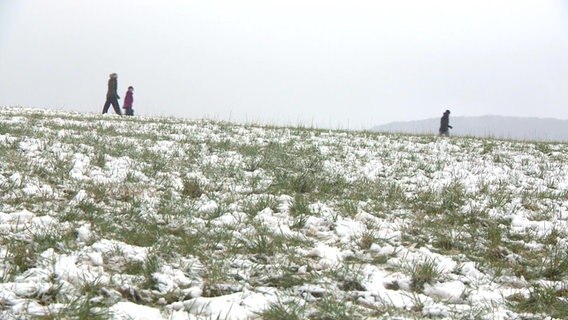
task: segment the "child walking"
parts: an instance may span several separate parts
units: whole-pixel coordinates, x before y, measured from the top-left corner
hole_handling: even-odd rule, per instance
[[[133,102],[133,92],[134,90],[132,86],[129,86],[125,96],[123,107],[125,110],[125,115],[129,116],[133,116],[134,112],[132,108]]]

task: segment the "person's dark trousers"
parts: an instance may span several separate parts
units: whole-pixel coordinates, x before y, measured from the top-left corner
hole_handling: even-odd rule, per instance
[[[129,116],[133,116],[134,114],[134,110],[131,108],[126,108],[125,111],[125,115]]]
[[[103,108],[103,112],[101,113],[105,114],[107,113],[110,106],[112,104],[113,107],[115,112],[119,115],[122,115],[119,106],[118,99],[116,98],[107,98]]]

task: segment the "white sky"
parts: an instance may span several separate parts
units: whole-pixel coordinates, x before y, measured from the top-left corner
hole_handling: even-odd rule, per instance
[[[438,117],[448,107],[454,116],[469,116],[490,114],[547,117],[568,119],[568,0],[414,0],[380,1],[242,0],[224,1],[154,0],[0,0],[0,106],[44,107],[101,113],[109,73],[118,72],[119,94],[123,97],[129,84],[135,87],[134,108],[139,115],[160,115],[294,125],[313,125],[319,127],[361,129],[388,122]]]

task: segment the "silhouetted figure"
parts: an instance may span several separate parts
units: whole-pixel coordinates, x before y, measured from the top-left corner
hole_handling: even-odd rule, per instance
[[[449,135],[449,129],[453,129],[454,128],[450,125],[449,124],[449,119],[450,111],[448,110],[446,110],[441,118],[441,121],[439,131],[440,136],[444,136],[448,137]]]
[[[123,105],[123,109],[125,109],[125,115],[129,116],[133,116],[134,112],[133,107],[133,92],[134,90],[132,86],[129,86],[125,96]]]
[[[122,115],[120,109],[118,101],[119,97],[117,91],[117,74],[112,72],[109,76],[108,87],[105,104],[104,103],[103,112],[101,113],[105,114],[107,113],[110,106],[112,103],[114,110],[118,115]]]

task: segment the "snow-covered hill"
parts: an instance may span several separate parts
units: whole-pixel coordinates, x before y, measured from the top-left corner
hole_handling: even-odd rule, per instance
[[[568,146],[564,144],[527,143],[466,138],[444,138],[241,125],[200,120],[106,116],[3,107],[0,116],[0,319],[62,319],[415,319],[420,317],[454,319],[564,319],[568,317]]]

